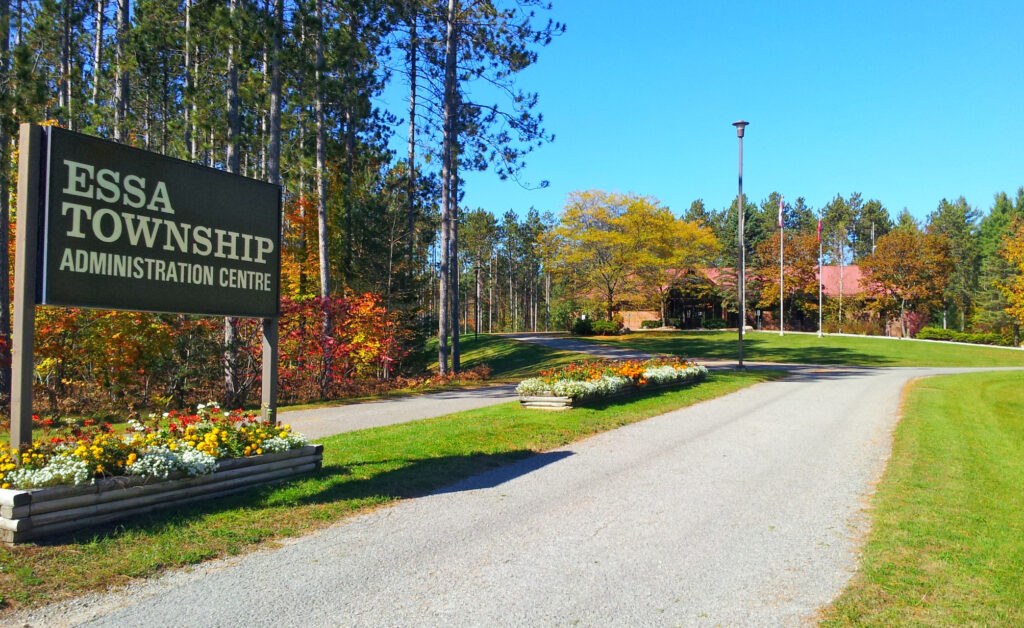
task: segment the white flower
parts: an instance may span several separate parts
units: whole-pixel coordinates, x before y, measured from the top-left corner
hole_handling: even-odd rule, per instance
[[[7,477],[7,481],[13,486],[24,489],[60,485],[79,485],[87,483],[91,477],[89,466],[85,461],[68,455],[59,455],[51,458],[45,466],[39,469],[18,469],[10,473]]]
[[[180,447],[176,450],[172,450],[164,445],[156,445],[148,448],[145,453],[126,469],[129,474],[166,479],[172,472],[179,471],[191,476],[203,475],[211,473],[216,470],[217,462],[214,457],[190,447]]]
[[[304,435],[290,432],[280,436],[274,437],[264,440],[260,446],[264,453],[270,453],[281,452],[301,447],[306,445],[308,441]]]

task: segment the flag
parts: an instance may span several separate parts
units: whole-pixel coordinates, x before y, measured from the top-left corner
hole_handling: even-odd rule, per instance
[[[817,225],[817,240],[820,244],[821,239],[822,223],[821,216],[819,214],[819,219]]]
[[[781,229],[783,226],[783,198],[780,194],[779,210],[778,217],[778,225]]]

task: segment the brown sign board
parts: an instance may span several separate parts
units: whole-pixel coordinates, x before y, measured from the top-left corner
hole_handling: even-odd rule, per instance
[[[270,318],[279,316],[280,254],[280,187],[57,128],[44,128],[41,149],[42,235],[36,301],[43,304],[110,309]]]

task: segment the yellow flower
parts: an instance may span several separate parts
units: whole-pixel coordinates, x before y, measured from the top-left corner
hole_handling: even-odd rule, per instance
[[[10,484],[5,482],[1,485],[0,484],[0,488],[7,489],[10,487]]]

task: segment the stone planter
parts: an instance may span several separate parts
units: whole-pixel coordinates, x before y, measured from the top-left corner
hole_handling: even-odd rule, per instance
[[[208,475],[189,477],[180,476],[165,480],[135,476],[120,476],[102,479],[88,485],[51,487],[25,490],[0,489],[0,542],[15,543],[65,533],[166,507],[222,496],[248,489],[256,485],[279,481],[321,468],[323,446],[318,444],[282,452],[225,460],[218,463],[218,470]]]
[[[523,408],[550,410],[567,410],[599,402],[613,400],[618,398],[634,396],[643,393],[661,390],[682,388],[704,379],[704,377],[697,377],[664,384],[649,385],[641,386],[631,385],[609,395],[590,396],[579,398],[565,397],[552,394],[545,395],[519,396],[520,403]]]

